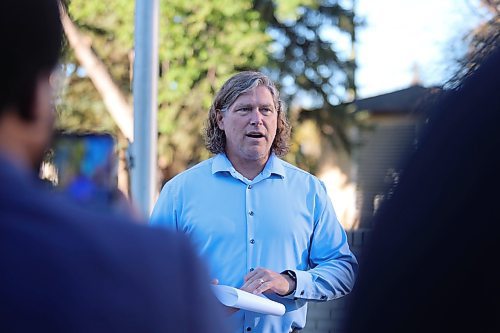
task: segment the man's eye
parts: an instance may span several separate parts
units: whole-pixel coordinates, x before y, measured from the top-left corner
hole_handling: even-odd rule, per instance
[[[262,108],[261,111],[261,113],[265,114],[269,114],[273,112],[274,111],[270,108]]]
[[[238,111],[236,112],[242,112],[244,113],[251,112],[251,108],[240,108],[236,110]]]

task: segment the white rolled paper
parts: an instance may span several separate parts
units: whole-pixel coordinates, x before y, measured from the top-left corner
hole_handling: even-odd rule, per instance
[[[271,300],[262,295],[257,295],[232,287],[224,285],[212,285],[212,289],[215,295],[221,303],[227,306],[241,309],[264,314],[268,314],[278,316],[282,316],[285,312],[285,307],[283,304]]]

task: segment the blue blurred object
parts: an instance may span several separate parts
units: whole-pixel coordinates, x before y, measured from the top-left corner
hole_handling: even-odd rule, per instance
[[[117,161],[115,153],[115,140],[110,134],[104,133],[87,133],[83,134],[71,133],[64,133],[57,136],[53,145],[54,156],[53,160],[57,176],[57,187],[79,203],[91,206],[94,208],[99,207],[105,208],[110,207],[113,203],[113,197],[117,190]]]

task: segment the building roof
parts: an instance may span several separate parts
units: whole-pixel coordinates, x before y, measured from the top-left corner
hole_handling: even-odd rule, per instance
[[[358,111],[368,111],[372,113],[408,113],[413,111],[433,93],[437,89],[433,88],[426,88],[420,85],[414,85],[407,88],[363,99],[355,100],[354,103]]]

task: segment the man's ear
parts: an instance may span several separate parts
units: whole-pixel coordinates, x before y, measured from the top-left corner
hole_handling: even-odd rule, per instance
[[[224,118],[222,113],[220,109],[217,109],[215,110],[216,114],[216,118],[217,124],[220,130],[224,130]]]

